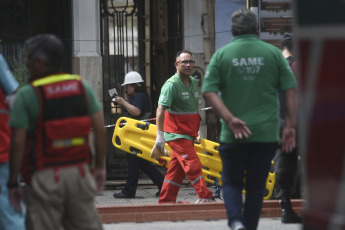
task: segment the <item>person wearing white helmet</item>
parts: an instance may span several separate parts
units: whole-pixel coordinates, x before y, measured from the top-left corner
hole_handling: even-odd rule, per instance
[[[126,74],[124,82],[121,86],[125,86],[128,101],[123,98],[119,96],[115,96],[115,100],[123,109],[126,116],[139,120],[146,119],[150,118],[152,113],[152,102],[150,97],[146,91],[146,87],[142,78],[140,74],[134,71],[131,71]],[[139,178],[139,169],[143,170],[153,182],[153,183],[157,185],[159,190],[156,194],[158,198],[163,183],[164,177],[160,171],[152,164],[148,161],[130,154],[126,154],[128,165],[128,174],[125,187],[120,193],[115,193],[112,195],[116,198],[134,198],[135,196]]]

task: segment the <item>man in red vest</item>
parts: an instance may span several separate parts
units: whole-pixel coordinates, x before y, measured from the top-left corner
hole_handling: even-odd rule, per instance
[[[11,115],[9,123],[13,130],[10,149],[10,177],[7,185],[10,190],[10,201],[13,206],[20,211],[21,192],[16,179],[21,168],[27,185],[26,194],[27,207],[26,224],[27,229],[88,229],[102,229],[102,225],[94,204],[94,195],[103,189],[105,178],[105,146],[106,134],[101,104],[86,81],[82,81],[80,76],[61,72],[63,60],[63,45],[61,40],[54,35],[44,34],[30,38],[25,43],[26,64],[31,74],[28,85],[24,86],[18,91]],[[91,169],[91,154],[89,148],[88,139],[92,128],[95,135],[95,157],[94,168]]]

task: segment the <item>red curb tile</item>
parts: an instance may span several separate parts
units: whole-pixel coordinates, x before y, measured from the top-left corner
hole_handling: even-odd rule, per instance
[[[139,205],[123,206],[97,207],[103,223],[135,222],[167,221],[201,220],[209,220],[226,219],[226,211],[223,203],[215,202],[216,203],[194,204],[183,204]],[[269,201],[264,201],[261,216],[262,218],[269,217],[281,217],[281,211],[279,203],[277,200],[267,200]],[[292,200],[291,202],[295,211],[299,214],[302,214],[303,208],[303,204],[302,200]]]

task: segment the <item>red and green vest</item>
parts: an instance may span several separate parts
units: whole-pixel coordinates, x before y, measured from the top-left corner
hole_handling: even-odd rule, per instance
[[[33,80],[32,85],[38,97],[40,106],[40,112],[35,127],[34,134],[28,137],[26,149],[26,155],[23,166],[24,171],[23,175],[29,175],[36,170],[51,168],[59,169],[57,168],[88,163],[89,163],[91,158],[88,143],[88,136],[92,128],[91,121],[89,114],[86,91],[81,81],[81,77],[76,75],[62,74],[45,77],[34,81]]]
[[[169,108],[165,110],[165,116],[163,128],[164,132],[174,133],[188,135],[194,137],[198,137],[198,132],[200,125],[201,118],[198,111],[199,96],[198,82],[192,77],[190,77],[192,86],[189,88],[182,82],[178,75],[174,75],[166,81],[171,82],[175,87],[177,91],[177,98],[174,98],[173,104]]]

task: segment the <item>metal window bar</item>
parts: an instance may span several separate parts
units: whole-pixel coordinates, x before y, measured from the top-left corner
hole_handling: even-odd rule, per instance
[[[119,94],[124,97],[125,93],[123,87],[120,86],[123,83],[125,74],[129,71],[133,70],[138,71],[139,56],[138,41],[139,37],[138,32],[138,8],[136,0],[125,0],[121,1],[109,0],[101,0],[102,18],[101,17],[102,28],[102,45],[103,67],[103,86],[104,96],[103,94],[104,113],[106,125],[114,124],[121,115],[120,109],[116,105],[112,105],[110,96],[108,94],[108,90],[112,88],[116,88]]]
[[[25,39],[29,36],[30,32],[30,22],[31,22],[27,8],[26,3],[23,5],[12,2],[8,0],[3,0],[5,1],[0,1],[0,52],[8,62],[10,69],[14,74],[18,81],[22,83],[26,82],[27,74],[24,68],[23,57],[23,44]]]

